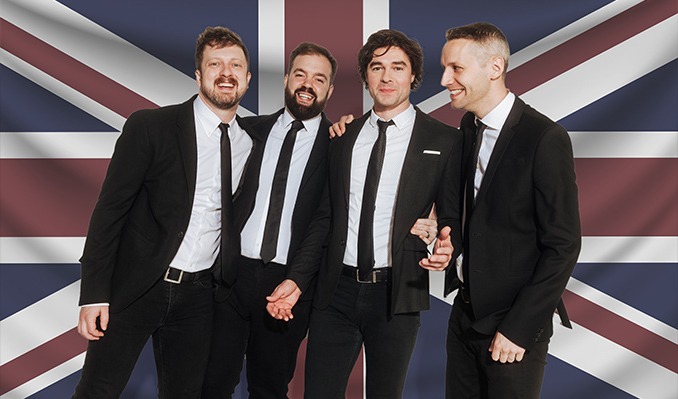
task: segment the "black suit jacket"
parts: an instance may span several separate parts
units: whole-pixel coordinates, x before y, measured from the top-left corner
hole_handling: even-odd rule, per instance
[[[419,238],[409,233],[417,218],[427,218],[435,201],[440,226],[450,226],[453,230],[454,260],[461,249],[459,210],[461,155],[461,136],[457,129],[447,126],[416,109],[416,117],[410,142],[401,173],[394,213],[391,241],[392,261],[391,314],[421,311],[429,308],[429,283],[428,272],[417,263],[428,255],[425,243]],[[336,288],[343,264],[347,236],[351,163],[353,147],[359,133],[369,116],[369,112],[348,126],[344,135],[331,143],[329,163],[330,167],[329,175],[331,210],[331,224],[327,257],[320,270],[317,291],[314,306],[320,308],[328,306]]]
[[[303,174],[292,216],[291,239],[288,252],[287,273],[287,278],[292,279],[299,286],[303,294],[302,299],[312,299],[313,284],[318,265],[321,260],[323,248],[326,242],[326,234],[320,233],[310,227],[315,219],[324,215],[324,211],[316,213],[320,204],[327,195],[327,154],[330,142],[329,135],[329,127],[331,123],[323,113],[321,122],[308,160]],[[263,148],[252,160],[252,167],[248,169],[242,193],[234,202],[235,223],[238,233],[242,231],[254,208],[256,193],[258,188]],[[261,142],[266,143],[269,134],[276,121],[285,110],[281,109],[277,113],[265,116],[245,118],[245,122],[250,126]]]
[[[119,312],[139,297],[161,278],[178,250],[189,222],[196,184],[197,146],[193,106],[194,96],[185,103],[151,110],[141,110],[130,115],[116,144],[101,191],[91,219],[81,263],[82,269],[80,304],[109,303],[111,312]],[[225,264],[239,254],[239,237],[231,237],[228,248],[223,248],[218,259]],[[254,154],[261,145],[253,135]],[[238,117],[238,123],[248,132],[247,125]]]
[[[464,257],[469,257],[469,286],[472,306],[476,321],[473,328],[485,334],[493,334],[498,330],[510,340],[528,350],[537,340],[547,338],[552,332],[552,316],[578,258],[581,240],[577,192],[571,141],[565,129],[530,107],[517,97],[499,136],[477,195],[464,238]],[[474,115],[468,112],[462,119],[461,124],[465,139],[466,158],[471,153],[470,143],[475,132]],[[446,294],[456,288],[459,282],[454,271],[447,273]]]

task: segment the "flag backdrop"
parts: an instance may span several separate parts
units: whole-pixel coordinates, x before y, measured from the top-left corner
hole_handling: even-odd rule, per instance
[[[76,331],[80,255],[88,222],[116,139],[127,116],[134,110],[182,102],[195,92],[193,51],[196,37],[206,26],[225,25],[240,33],[250,51],[252,80],[239,112],[243,115],[272,113],[282,105],[282,81],[287,55],[300,41],[311,40],[327,46],[339,61],[339,72],[327,112],[332,119],[344,113],[360,114],[371,106],[356,74],[356,52],[370,33],[382,28],[396,28],[417,39],[425,51],[425,75],[422,87],[412,95],[413,103],[442,121],[457,126],[460,114],[450,111],[447,94],[440,88],[440,54],[446,28],[482,20],[494,23],[505,31],[513,50],[506,84],[526,101],[567,128],[573,140],[584,236],[582,253],[564,297],[574,324],[573,331],[556,325],[543,388],[543,398],[678,398],[678,4],[677,0],[472,1],[450,0],[264,0],[252,1],[198,0],[169,2],[161,0],[0,0],[0,83],[0,398],[68,398],[79,378],[86,344]],[[422,326],[406,383],[405,398],[443,398],[446,324],[452,298],[442,298],[442,275],[432,274],[432,309],[422,315]],[[155,374],[151,351],[145,349],[123,397],[146,398],[155,396]],[[357,363],[347,397],[362,398],[362,362]],[[303,361],[291,387],[291,398],[302,398]],[[242,383],[236,397],[247,397]]]

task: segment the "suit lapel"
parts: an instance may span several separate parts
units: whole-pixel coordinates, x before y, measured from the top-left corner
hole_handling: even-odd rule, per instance
[[[188,194],[190,200],[192,204],[196,185],[197,161],[197,142],[195,124],[195,118],[193,110],[193,103],[196,97],[194,96],[189,100],[181,105],[182,108],[178,115],[177,119],[176,132],[187,184]]]
[[[351,176],[350,175],[353,149],[358,136],[364,124],[367,120],[371,112],[368,112],[359,119],[348,125],[347,129],[344,135],[339,139],[341,144],[340,148],[341,152],[338,156],[340,156],[342,170],[337,171],[343,179],[343,195],[345,203],[345,207],[349,205],[350,185]]]
[[[329,144],[329,127],[331,124],[324,114],[323,114],[314,142],[309,158],[305,167],[299,189],[300,193],[306,184],[308,182],[315,171],[326,157]]]
[[[476,196],[476,204],[487,190],[491,183],[495,174],[498,169],[504,154],[507,148],[515,134],[513,128],[519,121],[524,109],[524,103],[516,97],[516,99],[507,119],[503,126],[489,160],[487,169],[484,175],[478,192]]]
[[[425,149],[430,149],[431,138],[428,134],[427,123],[420,110],[417,108],[412,134],[405,157],[402,169],[397,192],[394,214],[394,222],[392,234],[393,244],[392,253],[396,253],[402,244],[410,229],[411,225],[408,225],[408,221],[412,220],[412,212],[418,211],[412,207],[410,201],[413,199],[406,193],[416,193],[420,192],[417,186],[423,181],[417,177],[422,173],[428,173],[432,171],[421,170],[424,166],[421,160],[421,155]]]

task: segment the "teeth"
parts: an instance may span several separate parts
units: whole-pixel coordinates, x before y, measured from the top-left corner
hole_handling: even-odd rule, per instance
[[[455,90],[450,90],[450,93],[455,96],[459,94],[464,90],[460,89],[453,89]]]
[[[302,99],[309,100],[313,99],[313,97],[307,94],[303,93],[299,93],[298,96],[302,98]]]

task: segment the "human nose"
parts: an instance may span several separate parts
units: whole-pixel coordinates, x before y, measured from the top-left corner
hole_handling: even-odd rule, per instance
[[[441,86],[446,87],[454,83],[454,75],[453,71],[449,68],[445,68],[442,75],[441,80],[440,82]]]

